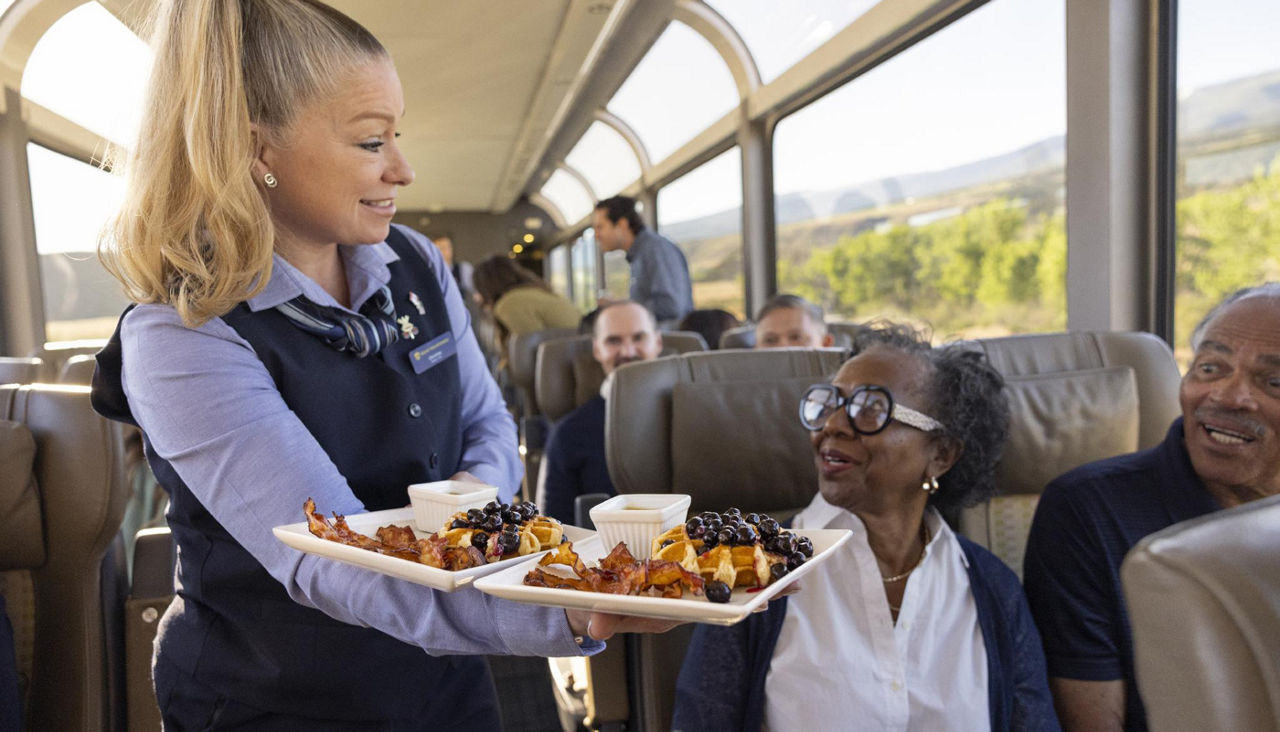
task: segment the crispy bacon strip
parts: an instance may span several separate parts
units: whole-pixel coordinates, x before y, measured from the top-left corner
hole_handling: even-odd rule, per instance
[[[677,598],[682,597],[686,588],[695,595],[703,595],[704,580],[697,574],[687,571],[677,562],[666,560],[636,560],[624,543],[617,544],[609,554],[600,560],[599,566],[587,568],[572,547],[572,542],[565,542],[544,557],[524,578],[525,585],[625,595],[646,595]],[[567,578],[547,572],[541,566],[556,564],[571,567],[576,576]]]

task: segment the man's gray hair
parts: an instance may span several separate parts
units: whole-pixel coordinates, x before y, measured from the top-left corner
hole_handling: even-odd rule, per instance
[[[1191,346],[1193,350],[1198,349],[1208,325],[1229,306],[1241,300],[1253,297],[1268,297],[1280,300],[1280,282],[1273,281],[1250,287],[1240,289],[1232,293],[1212,308],[1194,329],[1191,338]]]

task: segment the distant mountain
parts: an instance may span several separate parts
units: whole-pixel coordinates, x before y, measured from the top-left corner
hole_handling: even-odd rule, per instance
[[[1178,104],[1179,142],[1187,142],[1194,138],[1227,136],[1254,130],[1280,127],[1280,68],[1270,72],[1205,87],[1190,94]]]
[[[881,179],[829,190],[797,192],[775,197],[775,216],[778,224],[822,218],[903,201],[908,198],[923,198],[994,182],[1024,177],[1061,167],[1065,164],[1065,137],[1055,136],[1007,153],[948,168]],[[1200,139],[1230,137],[1258,130],[1280,130],[1280,69],[1210,86],[1195,91],[1178,104],[1180,142],[1187,145]],[[1196,162],[1195,179],[1230,180],[1249,175],[1259,162],[1269,162],[1274,155],[1274,146],[1264,145],[1217,159]],[[691,242],[732,233],[740,228],[740,208],[736,208],[662,227],[663,234],[678,242]]]

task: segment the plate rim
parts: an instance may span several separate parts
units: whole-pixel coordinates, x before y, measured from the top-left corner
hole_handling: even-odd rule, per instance
[[[472,584],[476,579],[504,570],[530,559],[536,560],[549,550],[543,550],[533,554],[505,559],[497,562],[463,570],[452,571],[412,562],[314,536],[308,529],[308,521],[273,526],[272,532],[279,541],[292,549],[313,556],[354,566],[413,583],[451,593]],[[344,515],[348,523],[385,525],[398,523],[411,525],[417,533],[423,531],[416,526],[412,505],[406,507]],[[580,536],[570,541],[585,541],[596,535],[594,531],[563,523],[566,537],[571,531]],[[322,552],[314,550],[322,547],[327,551]]]
[[[670,620],[719,625],[732,625],[738,623],[773,599],[786,587],[805,576],[851,538],[852,532],[846,529],[788,529],[793,533],[813,538],[814,534],[833,535],[832,543],[793,573],[755,593],[754,597],[742,603],[711,603],[701,599],[667,598],[599,593],[567,589],[523,585],[523,577],[541,558],[533,557],[476,579],[474,585],[477,590],[508,601],[566,609],[582,609]],[[671,612],[662,612],[663,605],[650,605],[651,602],[670,603]],[[503,581],[507,575],[514,576],[519,572],[520,582]],[[582,541],[603,542],[598,533]],[[579,598],[573,602],[555,602],[556,598]],[[638,600],[645,601],[638,608],[627,608]]]

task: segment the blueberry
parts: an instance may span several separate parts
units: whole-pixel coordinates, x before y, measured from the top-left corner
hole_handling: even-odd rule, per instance
[[[712,579],[705,584],[704,592],[708,601],[718,603],[727,603],[730,599],[732,590],[726,583]]]
[[[469,528],[471,523],[465,519],[458,518],[460,519],[455,519],[451,522],[449,527],[450,529]]]
[[[483,512],[487,514],[499,513],[504,505],[495,500],[490,502],[484,507]],[[479,510],[478,508],[473,510]]]
[[[704,525],[709,533],[716,533],[723,527],[724,523],[719,517],[707,520]]]
[[[725,513],[725,515],[735,515],[740,517],[742,514],[741,510],[735,507],[730,507]]]
[[[745,521],[750,524],[757,525],[761,522],[761,515],[753,512],[746,515],[745,517]]]
[[[664,548],[671,545],[675,543],[675,539],[668,539],[661,542],[660,548]]]
[[[788,574],[789,570],[787,565],[782,563],[774,564],[770,567],[770,574],[773,581],[779,580],[787,574]]]
[[[489,534],[478,531],[473,533],[471,539],[472,546],[483,552],[486,548],[489,540]]]
[[[703,520],[696,516],[687,521],[685,525],[686,532],[691,535],[699,528],[703,526]]]
[[[486,514],[483,510],[476,508],[472,508],[467,511],[467,518],[471,521],[479,521],[483,520]]]
[[[490,514],[482,520],[481,528],[489,532],[495,532],[501,529],[503,522],[500,516],[495,514]]]
[[[758,525],[759,531],[763,537],[769,537],[776,536],[781,530],[780,524],[775,520],[771,518],[764,518]]]
[[[807,558],[813,556],[813,546],[810,538],[802,536],[798,538],[796,543],[798,551],[803,554]]]
[[[787,556],[787,566],[789,570],[794,569],[805,562],[806,558],[802,553],[796,551]]]
[[[729,528],[723,528],[718,532],[717,537],[718,543],[723,544],[733,545],[736,536],[736,532]]]
[[[754,528],[748,524],[741,526],[737,529],[736,536],[738,543],[746,545],[753,544],[757,538],[757,534]]]

